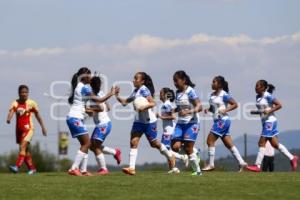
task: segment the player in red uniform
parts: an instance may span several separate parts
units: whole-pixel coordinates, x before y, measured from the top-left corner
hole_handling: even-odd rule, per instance
[[[29,147],[34,131],[34,127],[32,121],[32,114],[33,112],[42,129],[43,136],[47,136],[47,132],[42,119],[39,113],[38,106],[36,102],[28,98],[29,90],[28,86],[24,85],[20,85],[18,90],[19,94],[19,99],[12,102],[7,119],[7,122],[9,125],[14,114],[16,114],[16,141],[19,146],[19,153],[18,158],[15,165],[10,166],[10,170],[15,173],[19,172],[19,169],[22,165],[24,161],[29,169],[28,174],[30,175],[36,173],[36,169],[33,163],[32,158]]]

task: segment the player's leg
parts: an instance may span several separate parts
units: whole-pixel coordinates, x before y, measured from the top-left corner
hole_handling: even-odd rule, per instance
[[[29,171],[28,172],[29,175],[35,174],[36,172],[36,168],[33,162],[32,155],[30,151],[30,144],[28,144],[26,152],[25,163],[26,164]]]
[[[24,140],[22,140],[19,145],[19,152],[16,163],[14,163],[16,164],[9,167],[12,172],[17,173],[19,172],[19,168],[21,167],[25,160],[26,155],[26,151],[28,144],[28,142]]]
[[[201,170],[206,171],[211,171],[215,169],[215,163],[214,165],[215,157],[215,143],[218,139],[220,137],[211,132],[208,136],[207,139],[208,151],[209,165],[206,166]]]
[[[256,164],[252,166],[248,166],[247,169],[250,171],[256,172],[260,172],[261,171],[261,167],[262,161],[264,157],[265,153],[265,146],[268,139],[266,137],[262,136],[261,136],[258,143],[259,148],[257,156],[255,163]]]
[[[270,143],[274,148],[278,150],[290,160],[292,170],[295,171],[297,169],[298,165],[298,160],[299,160],[298,156],[294,155],[292,155],[284,145],[280,143],[279,142],[277,137],[273,137],[269,140],[270,142]]]
[[[238,162],[239,163],[240,171],[242,171],[245,166],[246,168],[247,164],[244,160],[240,154],[238,150],[234,145],[232,141],[232,139],[230,135],[225,135],[226,136],[222,137],[222,140],[226,148],[230,150],[230,151],[234,157]]]

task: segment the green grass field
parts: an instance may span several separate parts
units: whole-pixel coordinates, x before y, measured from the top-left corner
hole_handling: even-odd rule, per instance
[[[188,200],[193,199],[228,199],[232,200],[237,199],[241,200],[248,199],[254,200],[263,199],[292,199],[300,199],[300,173],[275,173],[271,174],[263,173],[259,174],[249,173],[239,173],[219,172],[207,173],[200,177],[192,177],[185,173],[178,175],[168,175],[163,172],[140,172],[135,176],[126,176],[119,172],[115,172],[107,176],[81,177],[71,177],[64,173],[42,173],[31,176],[24,174],[0,174],[0,199],[11,200],[23,199],[38,200],[49,199],[53,200],[64,199],[64,200],[89,199],[125,200],[132,199],[140,200],[155,199],[159,200],[182,199]]]

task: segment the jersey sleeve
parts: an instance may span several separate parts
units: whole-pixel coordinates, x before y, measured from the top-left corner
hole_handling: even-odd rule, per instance
[[[17,109],[17,102],[15,101],[13,101],[10,106],[9,111],[13,110],[15,113]]]
[[[223,101],[226,103],[227,103],[231,100],[233,99],[232,96],[227,93],[225,93],[223,97]]]
[[[172,105],[168,104],[165,104],[164,107],[167,113],[172,113],[173,108]]]
[[[88,96],[92,94],[92,90],[90,86],[86,85],[84,87],[83,85],[81,92],[83,96]]]
[[[142,89],[141,87],[140,93],[143,97],[148,98],[146,97],[151,96],[151,92],[150,91],[147,87],[143,87]]]
[[[188,94],[189,101],[190,100],[194,100],[199,99],[199,98],[194,89],[190,90],[190,92]]]
[[[29,106],[30,112],[37,113],[39,112],[39,108],[37,103],[34,101],[32,99],[29,103]]]
[[[273,95],[269,94],[266,96],[267,101],[269,104],[273,104],[273,103],[275,99],[275,97]]]

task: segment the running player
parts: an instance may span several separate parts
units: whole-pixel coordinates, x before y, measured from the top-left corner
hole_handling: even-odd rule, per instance
[[[168,160],[170,169],[173,169],[175,166],[175,158],[165,145],[159,142],[157,136],[157,119],[152,109],[156,104],[153,98],[155,91],[154,86],[152,80],[150,76],[144,72],[137,72],[134,77],[133,82],[135,89],[128,99],[120,98],[117,92],[117,100],[124,106],[125,106],[139,97],[145,97],[149,103],[148,105],[142,108],[136,109],[136,116],[132,128],[131,133],[130,148],[130,156],[129,167],[123,168],[123,172],[129,175],[136,175],[135,167],[138,151],[138,146],[141,136],[145,134],[151,146],[152,147],[158,149]]]
[[[195,85],[190,79],[190,77],[183,71],[177,71],[173,76],[174,84],[177,89],[176,96],[176,109],[175,109],[178,113],[178,119],[177,123],[175,127],[175,131],[172,137],[172,150],[178,153],[183,144],[184,149],[187,154],[189,158],[190,164],[193,170],[193,175],[202,175],[197,155],[194,151],[194,145],[199,132],[200,125],[199,116],[199,112],[203,109],[199,98],[194,89]]]
[[[184,155],[178,153],[171,150],[171,138],[174,132],[176,123],[175,107],[173,103],[175,99],[175,94],[173,90],[169,88],[162,88],[160,92],[160,99],[163,103],[161,106],[160,111],[160,115],[158,112],[156,116],[162,120],[163,130],[163,132],[161,142],[163,144],[169,149],[176,158],[182,160],[187,168],[188,164],[188,157],[185,153]]]
[[[16,114],[16,141],[19,146],[19,154],[15,165],[10,166],[10,170],[15,173],[19,173],[19,169],[22,165],[24,160],[29,170],[28,173],[30,175],[36,173],[36,168],[33,163],[32,158],[30,151],[30,143],[32,139],[34,132],[34,128],[32,120],[32,112],[36,118],[42,129],[43,136],[47,136],[47,132],[42,119],[40,115],[37,103],[29,98],[29,90],[28,86],[24,85],[20,85],[18,89],[19,99],[15,100],[11,105],[7,119],[7,122],[9,125],[14,114]]]
[[[213,116],[214,123],[209,134],[207,138],[208,151],[209,161],[209,165],[202,169],[204,171],[210,171],[215,169],[214,161],[215,159],[215,143],[220,137],[224,144],[236,159],[239,163],[240,171],[248,165],[243,159],[240,154],[238,150],[234,145],[230,133],[230,128],[231,122],[228,113],[229,112],[236,109],[238,106],[237,102],[228,94],[229,90],[228,83],[223,76],[218,76],[213,79],[212,84],[212,89],[214,92],[212,93],[209,101],[210,105],[210,109],[204,112],[212,112]]]
[[[94,122],[96,126],[93,132],[91,139],[91,145],[92,143],[91,149],[94,153],[98,164],[100,168],[97,173],[99,175],[104,175],[109,173],[106,164],[104,154],[113,155],[117,162],[117,164],[121,164],[121,153],[120,149],[114,149],[103,145],[103,143],[108,135],[109,135],[111,131],[112,125],[111,121],[108,115],[108,112],[110,109],[108,102],[104,102],[100,104],[96,104],[95,102],[91,101],[90,108],[89,106],[86,110],[88,113],[91,112],[93,116]],[[96,94],[100,98],[102,98],[106,95],[100,90],[102,84],[101,80],[99,76],[94,76],[91,80],[91,85],[93,93]]]
[[[104,98],[100,98],[93,94],[92,90],[90,86],[91,76],[91,72],[88,68],[84,67],[78,70],[78,72],[73,75],[71,83],[72,87],[71,95],[68,100],[71,105],[70,111],[68,114],[66,121],[71,133],[73,138],[77,138],[81,146],[79,150],[76,155],[74,162],[72,166],[68,172],[70,175],[79,176],[91,176],[92,174],[87,171],[88,155],[88,151],[90,147],[90,140],[87,129],[84,123],[84,119],[86,111],[86,104],[89,99],[93,100],[97,103],[101,103],[105,101],[115,94],[115,89],[117,88],[113,88]],[[79,168],[81,164],[81,170]]]
[[[279,134],[277,127],[277,119],[274,112],[281,109],[282,105],[278,99],[274,98],[272,94],[275,88],[272,84],[270,84],[265,80],[259,80],[256,84],[255,90],[257,94],[256,99],[256,104],[258,109],[261,113],[261,119],[263,128],[259,142],[259,149],[256,160],[255,165],[246,167],[250,171],[257,172],[261,172],[261,164],[265,154],[265,150],[266,142],[269,141],[274,148],[278,150],[282,153],[290,160],[292,172],[293,171],[297,170],[299,157],[290,153],[285,146],[279,143],[277,135]]]

